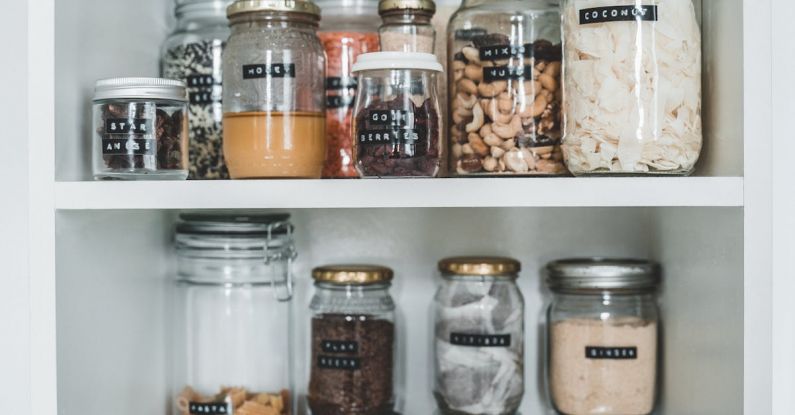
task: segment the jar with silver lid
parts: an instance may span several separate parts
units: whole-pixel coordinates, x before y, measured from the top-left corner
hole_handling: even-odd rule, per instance
[[[436,30],[432,23],[432,19],[436,11],[436,6],[433,0],[381,0],[379,4],[379,13],[382,17],[383,23],[379,30],[382,51],[407,52],[434,53],[436,37]]]
[[[658,376],[660,317],[657,294],[661,280],[660,266],[652,261],[630,259],[626,260],[593,258],[561,260],[548,264],[546,282],[553,294],[547,317],[548,342],[547,353],[547,377],[550,400],[558,412],[567,415],[613,414],[646,415],[652,413],[655,407]]]
[[[97,81],[93,103],[93,175],[96,180],[185,180],[188,175],[188,131],[186,85],[181,81],[156,78],[115,78]]]

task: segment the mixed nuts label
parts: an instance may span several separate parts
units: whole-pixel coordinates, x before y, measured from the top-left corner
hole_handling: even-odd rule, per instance
[[[579,11],[579,21],[580,25],[592,24],[610,22],[633,21],[658,21],[658,6],[642,5],[639,6],[631,5],[629,6],[619,6],[603,7],[583,9]]]
[[[638,355],[637,347],[597,347],[587,346],[585,349],[585,356],[587,359],[606,360],[636,360]]]
[[[474,347],[511,347],[511,334],[501,335],[484,335],[476,334],[450,333],[450,343],[457,346]]]
[[[191,415],[195,414],[208,415],[226,415],[234,413],[226,402],[207,403],[189,402],[189,412]]]
[[[296,67],[295,63],[287,64],[278,63],[280,64],[255,64],[243,65],[243,79],[258,79],[271,77],[272,78],[296,78]]]

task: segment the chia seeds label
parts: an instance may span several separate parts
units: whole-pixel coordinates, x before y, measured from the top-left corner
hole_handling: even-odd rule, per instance
[[[222,103],[222,83],[220,79],[216,79],[213,75],[189,75],[186,80],[188,88],[189,100],[191,104],[198,105],[206,105],[216,103]]]
[[[597,347],[587,346],[585,349],[585,355],[586,359],[605,360],[633,360],[637,359],[638,355],[637,347]]]
[[[658,21],[658,6],[644,5],[637,6],[632,5],[628,6],[618,6],[591,8],[579,10],[579,21],[580,25],[614,22],[639,21]]]
[[[503,335],[484,335],[476,334],[454,333],[450,333],[450,342],[452,345],[468,347],[511,347],[511,334]]]
[[[189,402],[189,414],[212,415],[229,415],[233,414],[233,410],[229,404],[225,402],[205,403]]]
[[[354,354],[358,354],[359,348],[358,342],[354,341],[345,341],[325,340],[321,340],[321,350],[325,353],[333,353]]]
[[[292,63],[290,64],[284,64],[280,63],[278,64],[257,64],[243,65],[243,79],[281,78],[296,78],[296,65]]]
[[[361,369],[361,359],[354,357],[336,357],[320,355],[317,359],[317,367],[322,369],[343,370],[355,371]]]

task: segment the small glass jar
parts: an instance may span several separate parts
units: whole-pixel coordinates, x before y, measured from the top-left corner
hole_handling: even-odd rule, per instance
[[[436,10],[436,4],[431,0],[381,0],[379,4],[379,13],[382,18],[383,22],[379,30],[382,51],[407,52],[435,53],[436,30],[432,24],[432,20]]]
[[[186,83],[188,88],[189,147],[189,179],[228,179],[228,172],[224,162],[222,148],[222,52],[229,35],[229,29],[225,11],[231,0],[176,0],[176,12],[177,26],[162,46],[161,65],[161,77],[180,80]]]
[[[327,62],[326,83],[327,154],[322,178],[359,178],[354,163],[352,121],[357,82],[352,72],[352,66],[360,54],[376,52],[380,49],[378,30],[377,0],[320,0],[316,2],[323,12],[319,35],[326,52]]]
[[[547,318],[548,340],[547,377],[551,403],[558,412],[566,415],[625,414],[648,415],[655,409],[658,374],[660,320],[657,293],[661,278],[659,265],[647,260],[572,259],[550,263],[547,267],[547,284],[553,295]]]
[[[93,175],[96,180],[185,180],[188,175],[188,132],[186,86],[180,81],[155,78],[115,78],[97,81],[93,103]]]
[[[435,332],[434,346],[435,358],[435,383],[434,392],[441,415],[513,415],[519,409],[524,393],[524,299],[516,283],[521,264],[514,259],[489,257],[463,257],[442,260],[439,265],[443,280],[434,298]]]
[[[261,413],[288,415],[293,413],[292,305],[292,265],[296,255],[293,240],[293,228],[288,215],[262,215],[182,214],[177,226],[176,241],[178,263],[177,296],[175,304],[173,371],[175,415]]]
[[[223,55],[224,97],[224,154],[232,179],[281,178],[320,178],[326,154],[325,115],[325,54],[317,33],[320,11],[313,2],[305,0],[238,0],[230,6],[227,12],[231,28],[231,34]]]
[[[694,6],[691,0],[638,2],[628,1],[605,2],[592,0],[562,0],[562,23],[565,39],[565,98],[566,106],[563,146],[568,169],[575,175],[686,175],[693,172],[702,148],[702,78],[701,33]]]
[[[448,29],[448,65],[451,169],[458,175],[564,175],[566,171],[560,146],[562,118],[560,12],[557,0],[464,0],[462,6],[451,19]]]
[[[338,265],[319,267],[313,270],[316,291],[311,303],[311,365],[308,392],[308,405],[313,415],[338,415],[345,414],[368,415],[391,415],[395,409],[396,343],[396,320],[395,305],[389,291],[394,272],[387,267],[362,265]]]
[[[354,113],[354,137],[357,169],[362,177],[370,178],[387,177],[436,177],[442,168],[442,147],[443,127],[437,93],[437,76],[443,69],[434,55],[424,53],[378,52],[360,56],[353,69],[358,75],[358,90]]]

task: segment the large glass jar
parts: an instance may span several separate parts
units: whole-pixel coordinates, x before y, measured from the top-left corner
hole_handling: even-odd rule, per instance
[[[563,0],[563,27],[565,39],[565,117],[564,152],[568,168],[574,175],[627,174],[685,175],[693,171],[702,149],[701,88],[701,34],[693,4],[690,0],[670,1],[648,1],[620,0],[608,2],[592,0]]]
[[[556,410],[565,415],[618,414],[647,415],[654,411],[658,377],[660,317],[657,302],[657,292],[660,281],[660,267],[654,262],[637,260],[574,259],[554,262],[547,266],[547,284],[553,295],[548,311],[548,345],[547,374],[550,399]]]
[[[434,298],[435,334],[434,344],[435,360],[435,385],[434,392],[441,415],[514,415],[519,408],[524,392],[524,299],[516,283],[520,266],[518,261],[507,258],[481,257],[462,257],[442,260],[439,265],[443,280]]]
[[[326,82],[327,154],[322,178],[359,178],[354,163],[352,121],[357,82],[351,68],[360,54],[379,51],[377,0],[316,0],[322,11],[322,18],[319,35],[326,52],[327,62]]]
[[[224,55],[223,73],[224,81],[224,156],[232,178],[237,179],[270,178],[320,178],[326,154],[325,117],[325,54],[317,33],[320,9],[308,0],[238,0],[228,8],[231,33]]]
[[[379,4],[379,12],[383,21],[379,31],[381,42],[381,51],[409,52],[434,53],[436,37],[436,30],[432,23],[432,19],[436,11],[436,4],[431,0],[381,0]]]
[[[175,304],[173,368],[174,414],[265,414],[288,415],[293,413],[293,371],[291,327],[292,321],[292,265],[296,254],[288,215],[239,216],[215,214],[182,214],[177,226],[176,241],[178,260],[177,294]]]
[[[359,87],[354,112],[354,134],[357,169],[362,177],[371,178],[396,177],[436,177],[442,168],[442,154],[443,124],[438,100],[437,77],[443,68],[434,55],[425,53],[391,52],[377,52],[360,56],[353,70],[358,76]]]
[[[341,265],[316,268],[313,272],[316,292],[311,302],[311,351],[308,402],[312,415],[391,415],[395,409],[395,374],[396,348],[395,305],[389,291],[393,273],[391,269],[378,266]]]
[[[187,83],[189,102],[188,111],[190,146],[189,155],[190,164],[189,179],[228,179],[228,173],[223,159],[222,146],[222,51],[229,35],[229,29],[225,11],[231,0],[176,0],[176,9],[177,27],[163,44],[161,59],[161,74],[164,78],[180,80]]]
[[[566,173],[560,146],[562,116],[560,18],[558,2],[553,0],[465,0],[460,9],[452,16],[448,29],[448,71],[451,136],[451,170],[460,175],[560,175]]]

